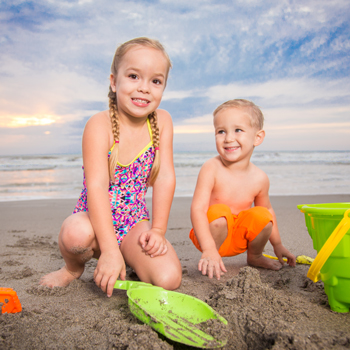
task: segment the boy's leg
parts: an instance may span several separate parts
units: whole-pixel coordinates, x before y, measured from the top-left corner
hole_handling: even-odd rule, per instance
[[[213,237],[218,251],[221,256],[231,256],[237,254],[232,254],[229,250],[231,240],[228,234],[229,230],[232,235],[233,217],[230,209],[227,205],[223,204],[214,204],[209,207],[207,214],[209,225],[210,231]],[[202,251],[198,240],[192,227],[189,237],[192,241],[198,250]]]
[[[272,231],[272,222],[269,222],[259,234],[258,234],[254,240],[248,243],[247,256],[247,261],[249,265],[257,267],[261,267],[274,270],[279,270],[282,266],[278,261],[272,260],[262,255],[265,246],[268,241]]]
[[[70,282],[80,277],[84,270],[85,263],[92,258],[95,254],[98,258],[99,247],[89,218],[87,212],[79,212],[68,217],[63,223],[59,235],[58,241],[61,254],[65,262],[65,266],[59,270],[49,273],[41,278],[40,283],[41,284],[52,288],[56,286],[63,287],[68,286]]]
[[[166,254],[152,258],[144,253],[140,244],[139,239],[142,232],[148,231],[151,227],[150,221],[142,221],[131,229],[124,238],[120,248],[125,261],[136,273],[141,281],[149,283],[171,290],[177,289],[181,285],[182,271],[181,264],[174,249],[167,240],[167,250]]]
[[[269,239],[272,232],[273,224],[271,220],[271,215],[266,208],[260,207],[254,207],[247,211],[247,215],[245,220],[249,222],[246,235],[247,239],[247,261],[249,265],[257,267],[261,267],[274,270],[279,270],[282,266],[278,261],[272,260],[267,258],[262,255],[263,251]],[[260,227],[260,232],[256,232]]]
[[[228,231],[227,221],[225,217],[221,217],[209,223],[209,228],[215,242],[217,250],[219,250],[221,246],[227,237]]]

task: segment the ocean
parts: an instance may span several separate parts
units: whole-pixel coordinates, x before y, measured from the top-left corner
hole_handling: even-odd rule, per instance
[[[266,172],[270,180],[270,195],[301,195],[336,194],[350,194],[350,151],[259,151],[255,150],[252,157],[252,162]],[[0,156],[0,201],[11,201],[41,199],[78,198],[82,187],[83,176],[82,169],[82,155],[66,154],[64,155],[11,156]],[[217,154],[206,152],[174,152],[174,159],[177,182],[175,196],[192,196],[194,191],[198,173],[203,163]],[[151,188],[146,196],[151,196]]]

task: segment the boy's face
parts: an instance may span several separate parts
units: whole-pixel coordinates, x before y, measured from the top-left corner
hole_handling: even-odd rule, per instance
[[[251,117],[244,109],[234,108],[227,108],[218,112],[214,118],[216,145],[217,150],[223,162],[227,163],[231,163],[246,159],[249,161],[255,146],[256,146],[262,143],[265,134],[263,130],[259,130],[251,125]]]

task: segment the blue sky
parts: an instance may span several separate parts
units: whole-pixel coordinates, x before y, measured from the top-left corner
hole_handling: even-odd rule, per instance
[[[244,0],[240,1],[196,0],[123,1],[117,0],[96,0],[60,1],[54,0],[0,1],[0,155],[24,154],[79,153],[81,148],[81,135],[87,119],[96,112],[107,108],[108,81],[113,54],[119,44],[134,37],[146,36],[160,40],[170,55],[173,65],[161,106],[170,112],[173,118],[175,134],[174,139],[175,150],[215,150],[211,114],[218,104],[233,98],[247,98],[259,105],[265,116],[266,138],[258,150],[350,150],[350,2],[346,0],[278,0]]]

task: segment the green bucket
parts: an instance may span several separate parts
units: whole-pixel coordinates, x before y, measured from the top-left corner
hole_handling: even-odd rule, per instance
[[[338,312],[349,312],[350,302],[350,219],[345,212],[350,209],[350,203],[328,203],[324,204],[316,204],[298,205],[298,209],[305,215],[306,228],[313,241],[313,247],[319,253],[314,262],[324,260],[319,265],[319,278],[324,282],[324,290],[328,297],[329,304],[332,310]],[[311,278],[309,274],[313,266],[311,266],[307,276],[317,282],[318,278]]]

